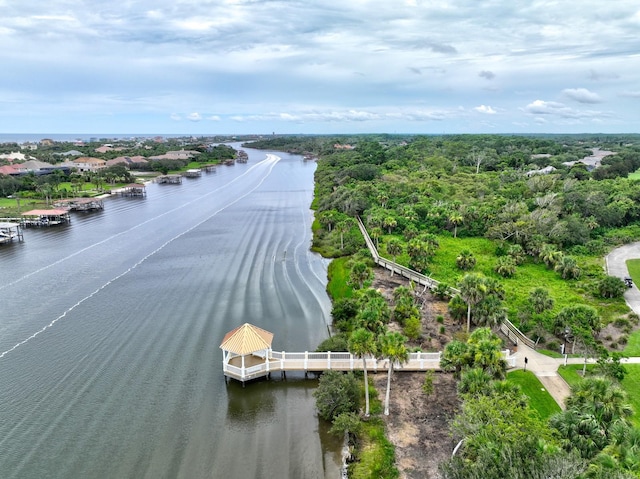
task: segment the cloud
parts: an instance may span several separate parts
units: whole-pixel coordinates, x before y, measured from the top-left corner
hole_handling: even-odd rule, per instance
[[[480,113],[487,114],[495,114],[498,112],[490,106],[486,105],[481,105],[479,106],[474,108],[474,110]]]
[[[478,73],[479,76],[488,80],[492,80],[494,79],[496,75],[491,71],[485,70],[482,71]]]
[[[181,121],[182,119],[182,118],[179,114],[175,113],[172,113],[170,116],[171,119],[175,121]]]
[[[191,112],[187,117],[187,119],[193,122],[198,122],[202,120],[202,116],[197,112]]]
[[[569,98],[580,103],[586,103],[591,104],[603,102],[599,95],[584,88],[578,88],[576,89],[566,89],[561,92]]]
[[[624,91],[620,93],[620,96],[634,98],[640,98],[640,90],[635,90],[637,91]]]

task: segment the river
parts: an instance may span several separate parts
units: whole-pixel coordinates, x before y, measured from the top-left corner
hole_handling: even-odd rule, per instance
[[[72,225],[25,230],[25,242],[0,247],[0,476],[6,479],[57,478],[335,478],[340,476],[340,441],[330,437],[314,411],[313,392],[317,382],[298,374],[242,385],[223,380],[220,344],[225,333],[247,321],[274,333],[273,349],[295,351],[311,350],[327,336],[331,303],[325,291],[327,261],[310,252],[314,164],[295,155],[247,149],[249,163],[221,167],[196,179],[184,179],[181,185],[148,185],[146,198],[107,198],[103,212],[72,214]]]

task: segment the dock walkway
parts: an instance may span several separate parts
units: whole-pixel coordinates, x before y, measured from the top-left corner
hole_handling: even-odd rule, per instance
[[[329,370],[346,371],[363,370],[363,359],[346,352],[296,352],[274,351],[269,350],[264,354],[256,354],[241,356],[230,356],[226,354],[223,361],[223,371],[225,376],[243,382],[268,376],[273,372],[280,372],[284,374],[288,371],[309,372],[320,372]],[[410,354],[407,363],[394,363],[394,371],[416,372],[440,369],[441,352],[419,352]],[[390,361],[386,359],[379,359],[370,356],[366,358],[367,370],[375,372],[382,371],[388,371]],[[505,350],[502,355],[510,368],[515,366],[516,358],[509,350]]]

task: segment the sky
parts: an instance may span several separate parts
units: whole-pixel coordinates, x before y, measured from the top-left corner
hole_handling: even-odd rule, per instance
[[[357,133],[640,133],[640,2],[633,0],[321,0],[0,0],[0,133],[316,134]]]

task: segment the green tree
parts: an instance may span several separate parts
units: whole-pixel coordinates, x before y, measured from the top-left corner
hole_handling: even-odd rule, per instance
[[[476,259],[474,255],[468,250],[462,250],[456,259],[456,264],[458,268],[464,271],[470,270],[474,268],[476,264]]]
[[[401,241],[396,238],[392,238],[387,241],[386,247],[387,251],[392,257],[393,262],[395,263],[397,256],[403,253],[404,249]],[[391,272],[391,276],[393,276],[394,271],[392,268]]]
[[[581,274],[581,270],[579,267],[575,258],[568,256],[563,256],[556,264],[554,267],[555,271],[560,273],[563,279],[575,279],[579,278]]]
[[[469,332],[471,323],[471,311],[472,307],[481,301],[485,297],[487,290],[486,284],[483,279],[483,277],[477,274],[466,274],[458,285],[460,292],[460,296],[467,305],[467,324],[466,331]]]
[[[362,289],[365,283],[373,279],[373,271],[367,265],[367,264],[361,261],[356,261],[352,266],[350,270],[349,284],[358,289]]]
[[[407,338],[397,332],[387,332],[387,333],[379,337],[379,351],[382,357],[389,360],[387,384],[385,397],[384,414],[389,415],[390,388],[392,375],[395,363],[405,363],[408,359],[408,351],[406,347]]]
[[[376,354],[377,350],[377,345],[374,334],[369,330],[362,328],[358,328],[350,335],[348,346],[350,352],[362,360],[363,364],[365,391],[365,417],[369,417],[370,411],[368,376],[366,361],[367,356]]]
[[[503,256],[499,257],[494,268],[495,272],[504,277],[510,277],[514,275],[516,271],[516,262],[512,256]]]
[[[459,225],[463,223],[464,219],[463,215],[459,212],[458,211],[454,211],[449,215],[448,219],[449,223],[453,226],[454,230],[454,238],[458,237],[457,236],[457,229]]]
[[[332,421],[337,416],[343,413],[354,412],[358,411],[359,401],[359,385],[357,380],[351,372],[347,373],[343,373],[335,370],[331,370],[323,373],[320,378],[317,389],[313,394],[316,400],[316,406],[319,416],[328,421]]]
[[[606,298],[618,298],[623,296],[625,291],[626,291],[627,287],[623,280],[617,277],[611,276],[607,276],[598,282],[598,292],[601,297]]]
[[[530,291],[528,298],[531,307],[535,313],[540,314],[545,311],[553,309],[554,304],[554,300],[550,296],[548,290],[542,287],[537,287]]]

